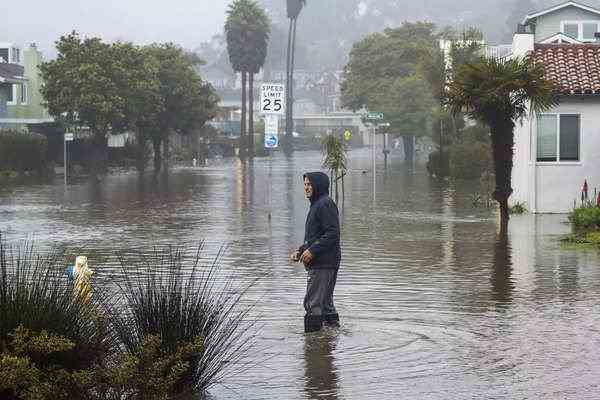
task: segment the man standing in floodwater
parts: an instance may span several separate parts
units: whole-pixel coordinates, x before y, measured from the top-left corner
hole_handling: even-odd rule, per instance
[[[333,293],[341,260],[340,231],[339,215],[337,206],[329,195],[329,177],[323,172],[311,172],[303,175],[305,196],[310,202],[310,208],[306,218],[304,242],[301,247],[290,255],[291,261],[302,262],[308,272],[306,294],[304,300],[304,306],[306,313],[304,320],[305,333],[319,331],[323,325],[334,326],[339,326],[339,317],[333,302]]]

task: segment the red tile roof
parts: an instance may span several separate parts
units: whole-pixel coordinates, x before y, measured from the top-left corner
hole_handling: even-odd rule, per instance
[[[561,94],[568,95],[600,95],[600,45],[592,44],[536,44],[533,54],[534,61],[541,63],[545,66],[546,74],[546,79],[554,82],[558,87]]]

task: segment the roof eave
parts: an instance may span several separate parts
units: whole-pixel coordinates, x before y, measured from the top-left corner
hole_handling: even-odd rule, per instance
[[[594,8],[583,4],[572,1],[568,1],[543,10],[541,11],[526,15],[522,21],[522,25],[528,25],[530,21],[534,20],[541,16],[567,7],[572,6],[594,13],[600,15],[600,10]]]

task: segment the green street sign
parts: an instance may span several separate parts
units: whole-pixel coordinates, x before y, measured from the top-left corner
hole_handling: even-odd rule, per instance
[[[367,120],[383,120],[384,118],[384,114],[380,112],[369,112],[366,117]]]

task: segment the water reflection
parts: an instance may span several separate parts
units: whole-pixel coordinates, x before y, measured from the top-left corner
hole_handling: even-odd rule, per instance
[[[304,351],[304,371],[305,375],[304,388],[305,395],[307,399],[337,400],[339,395],[339,382],[338,371],[334,364],[334,354],[336,349],[338,338],[338,331],[335,329],[326,329],[325,331],[315,334],[309,334],[305,336]]]
[[[511,249],[508,236],[501,235],[494,244],[493,253],[493,262],[491,278],[492,294],[493,300],[498,307],[507,307],[510,305],[514,284],[512,280],[512,272]]]

